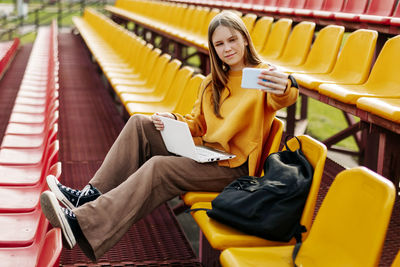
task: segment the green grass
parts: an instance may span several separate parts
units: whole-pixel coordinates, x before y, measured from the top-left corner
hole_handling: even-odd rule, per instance
[[[33,43],[36,37],[36,32],[32,32],[30,33],[29,33],[21,37],[20,38],[21,45],[29,43]]]
[[[347,124],[343,114],[340,110],[318,101],[314,99],[309,98],[308,107],[308,112],[307,116],[308,120],[308,125],[306,133],[314,137],[319,140],[323,140],[330,137],[340,131],[346,128]],[[349,137],[337,143],[338,146],[357,151],[358,149],[353,137]]]

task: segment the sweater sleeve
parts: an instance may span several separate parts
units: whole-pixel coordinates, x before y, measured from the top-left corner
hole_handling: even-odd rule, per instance
[[[295,103],[298,97],[299,92],[297,88],[291,86],[291,82],[289,79],[288,87],[282,95],[267,93],[267,104],[270,110],[275,111],[276,111],[282,108],[287,107]]]

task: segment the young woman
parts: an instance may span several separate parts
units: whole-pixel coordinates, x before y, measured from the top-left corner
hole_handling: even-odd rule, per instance
[[[66,246],[71,249],[77,242],[88,257],[95,261],[116,244],[128,229],[136,222],[163,203],[187,191],[220,191],[233,180],[244,175],[253,175],[260,160],[263,144],[269,134],[271,124],[277,110],[295,103],[299,91],[293,86],[294,80],[286,74],[275,71],[267,64],[262,63],[255,50],[248,32],[241,19],[232,12],[222,12],[211,21],[208,32],[211,66],[211,74],[207,76],[200,89],[199,96],[191,113],[184,116],[179,114],[161,113],[155,114],[186,122],[196,143],[219,149],[237,155],[233,159],[209,163],[199,163],[191,159],[170,154],[165,147],[159,131],[163,129],[163,123],[154,115],[150,117],[137,115],[131,117],[106,156],[103,163],[89,183],[82,191],[69,188],[59,183],[52,175],[47,180],[50,190],[43,193],[41,197],[41,206],[44,213],[54,227],[61,227]],[[263,68],[258,83],[264,86],[266,90],[252,90],[240,88],[243,67]],[[61,208],[59,201],[66,207]]]

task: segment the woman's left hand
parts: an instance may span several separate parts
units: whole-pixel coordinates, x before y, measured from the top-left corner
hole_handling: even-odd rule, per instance
[[[259,79],[258,84],[263,86],[266,88],[264,89],[259,89],[266,92],[268,92],[273,93],[279,95],[283,94],[285,92],[289,82],[288,76],[290,76],[288,74],[272,69],[266,69],[262,71],[258,77]]]

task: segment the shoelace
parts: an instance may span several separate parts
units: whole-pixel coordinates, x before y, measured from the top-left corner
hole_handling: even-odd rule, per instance
[[[69,187],[62,185],[61,184],[61,188],[66,191],[69,192],[70,192],[75,195],[79,196],[80,191],[76,189],[73,189]]]
[[[76,217],[74,213],[70,210],[66,208],[61,207],[61,208],[64,212],[65,214],[73,218],[75,218]]]
[[[79,204],[79,202],[82,196],[86,196],[90,194],[93,194],[94,193],[94,189],[93,191],[90,184],[87,185],[80,191],[76,206],[77,208]]]

